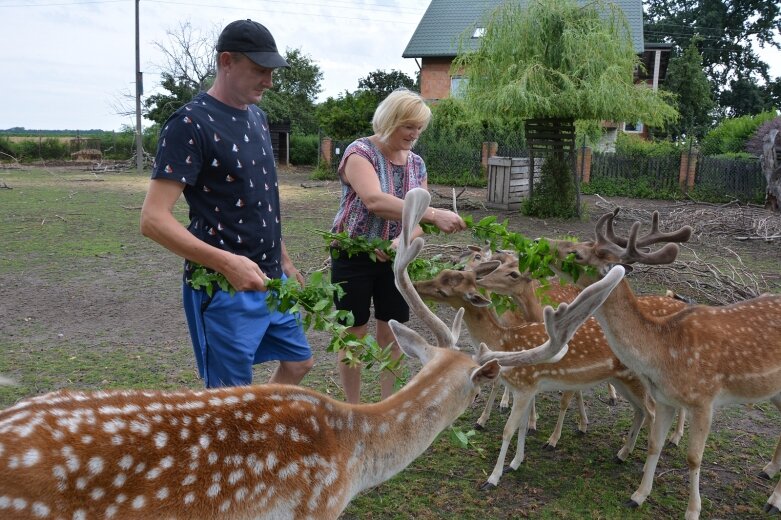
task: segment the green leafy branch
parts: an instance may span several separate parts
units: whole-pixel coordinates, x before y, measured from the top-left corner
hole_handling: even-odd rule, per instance
[[[312,329],[329,333],[331,337],[327,350],[331,352],[344,351],[344,362],[351,366],[361,363],[370,368],[377,366],[379,370],[389,370],[399,377],[397,373],[402,359],[393,359],[390,354],[390,346],[381,347],[371,335],[359,338],[346,330],[354,324],[354,318],[351,311],[334,309],[334,298],[343,296],[344,291],[341,286],[327,282],[322,272],[314,272],[303,287],[294,279],[271,279],[267,281],[267,303],[270,309],[282,312],[300,313],[302,325],[305,331]],[[232,295],[236,293],[235,289],[223,275],[198,264],[191,263],[192,269],[189,283],[195,290],[204,290],[209,296],[213,295],[215,288],[225,291]]]

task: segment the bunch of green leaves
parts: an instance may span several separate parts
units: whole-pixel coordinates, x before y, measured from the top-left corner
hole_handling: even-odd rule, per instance
[[[379,370],[388,370],[397,375],[401,359],[393,359],[390,355],[390,346],[381,347],[372,336],[358,337],[348,331],[355,321],[351,311],[334,309],[334,299],[342,296],[345,292],[341,286],[329,283],[321,272],[313,272],[305,286],[301,286],[295,278],[267,280],[267,303],[270,309],[282,312],[300,313],[302,325],[305,331],[312,329],[329,333],[331,337],[327,350],[331,352],[344,352],[345,363],[352,367],[362,362],[368,369],[376,366]],[[232,295],[236,293],[235,289],[221,273],[215,272],[197,264],[192,264],[192,273],[189,283],[195,290],[205,290],[209,296],[213,295],[215,288],[225,291]]]

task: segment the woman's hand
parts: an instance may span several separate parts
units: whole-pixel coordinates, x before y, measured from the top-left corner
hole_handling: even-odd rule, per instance
[[[391,260],[391,257],[384,251],[379,249],[375,249],[375,254],[377,261],[384,262]],[[399,239],[398,237],[392,241],[390,247],[394,252],[398,247]]]
[[[426,212],[431,212],[429,216],[432,223],[438,227],[443,233],[453,233],[465,230],[466,228],[466,224],[460,216],[456,213],[448,210],[430,207]]]

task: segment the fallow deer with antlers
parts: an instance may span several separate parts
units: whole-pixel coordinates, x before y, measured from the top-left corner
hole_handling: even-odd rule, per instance
[[[160,518],[217,519],[337,518],[355,494],[391,478],[416,458],[473,402],[482,382],[497,378],[500,367],[495,361],[481,366],[455,348],[461,320],[458,314],[452,328],[427,315],[423,321],[434,326],[438,347],[427,344],[419,334],[401,324],[390,322],[399,345],[407,354],[422,360],[422,369],[399,392],[379,404],[355,405],[340,402],[311,390],[295,386],[273,384],[194,391],[60,391],[28,399],[0,412],[0,516],[5,520],[40,518],[147,520]],[[552,339],[529,353],[529,362],[540,362],[566,353],[567,332],[585,319],[617,283],[615,273],[596,286],[591,297],[562,311],[546,313]],[[405,243],[400,245],[394,269],[407,299],[415,295],[405,269],[422,247],[422,242],[409,242],[410,232],[428,205],[428,192],[416,190],[405,202]]]
[[[670,316],[656,317],[644,312],[628,283],[623,280],[595,315],[605,333],[611,348],[622,363],[640,376],[656,402],[655,419],[649,439],[649,448],[641,484],[631,497],[629,506],[641,506],[652,490],[653,480],[665,435],[670,427],[676,408],[684,407],[691,417],[687,458],[689,473],[689,498],[685,519],[692,520],[699,518],[701,507],[699,484],[701,463],[715,408],[725,405],[769,400],[781,411],[781,295],[768,295],[721,307],[694,305]],[[601,217],[596,224],[596,240],[582,243],[554,242],[560,261],[572,254],[577,263],[594,267],[601,277],[615,265],[638,263],[653,265],[673,263],[679,251],[677,243],[688,240],[692,230],[688,226],[666,233],[659,231],[658,213],[653,214],[652,231],[638,238],[639,222],[633,224],[627,238],[617,236],[612,226],[617,210]],[[781,438],[771,459],[760,474],[770,480],[781,468]],[[781,481],[765,504],[765,512],[778,513],[781,509]],[[586,286],[599,278],[582,277],[577,283]],[[665,244],[661,249],[651,252],[646,248],[658,244]]]

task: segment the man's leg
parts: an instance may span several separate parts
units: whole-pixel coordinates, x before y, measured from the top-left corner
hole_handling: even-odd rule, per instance
[[[297,385],[310,370],[314,366],[314,361],[312,357],[303,361],[280,361],[279,365],[272,375],[268,382],[270,383],[289,384]]]

